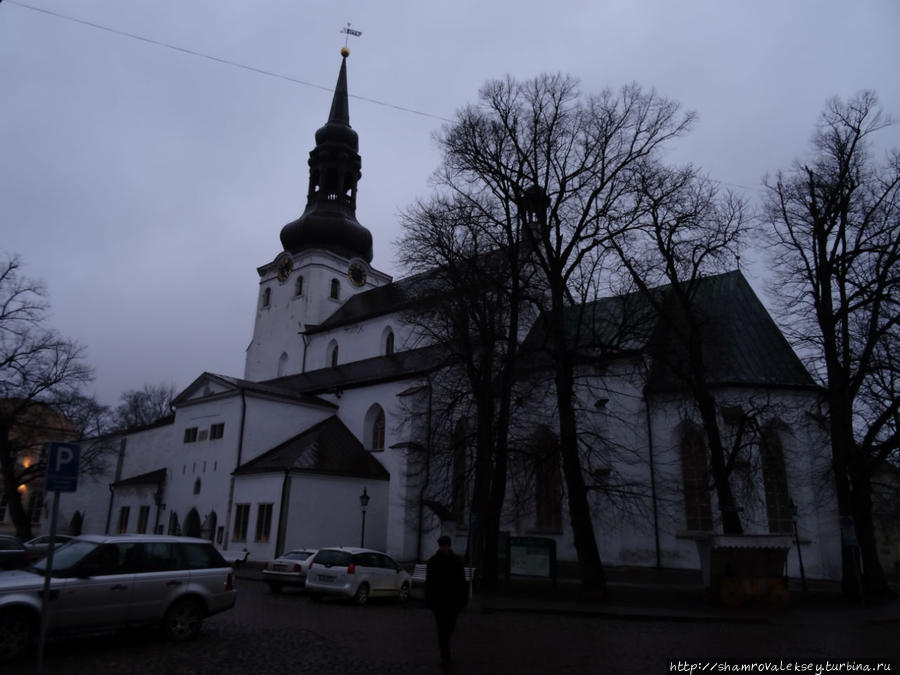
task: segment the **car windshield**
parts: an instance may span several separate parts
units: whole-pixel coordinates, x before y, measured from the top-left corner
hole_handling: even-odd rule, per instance
[[[351,561],[351,554],[344,551],[325,550],[319,552],[314,559],[314,563],[324,565],[329,567],[334,566],[348,566]]]
[[[311,555],[311,551],[290,551],[281,556],[284,558],[302,561],[307,559]]]
[[[97,548],[99,544],[92,542],[80,540],[71,540],[54,551],[52,574],[55,576],[64,576],[74,567]],[[37,572],[46,573],[46,568],[47,558],[43,558],[32,566]]]

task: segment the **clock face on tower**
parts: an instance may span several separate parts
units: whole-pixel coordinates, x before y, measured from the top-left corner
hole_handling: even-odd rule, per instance
[[[357,287],[361,287],[366,283],[367,275],[365,266],[359,262],[352,262],[348,269],[348,276],[352,284]]]
[[[293,266],[292,260],[289,256],[285,256],[279,260],[277,264],[277,278],[282,282],[286,281],[292,272]]]

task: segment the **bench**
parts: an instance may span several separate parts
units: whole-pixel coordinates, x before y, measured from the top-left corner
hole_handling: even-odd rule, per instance
[[[220,553],[227,563],[233,567],[238,568],[242,566],[248,559],[249,555],[249,551],[245,549],[243,550],[221,550]]]
[[[424,585],[426,579],[427,567],[427,563],[417,563],[414,568],[411,578],[414,588],[417,584]],[[468,588],[469,596],[471,599],[473,586],[472,582],[475,575],[476,568],[472,567],[464,567],[465,578]]]

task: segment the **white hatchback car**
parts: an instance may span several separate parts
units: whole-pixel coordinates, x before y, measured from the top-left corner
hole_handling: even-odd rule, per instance
[[[185,640],[196,636],[205,617],[232,608],[236,600],[232,569],[208,540],[183,537],[140,535],[86,536],[74,538],[54,552],[47,610],[47,632],[80,631],[148,624],[160,624],[170,639]],[[38,632],[47,558],[25,569],[0,573],[0,660],[15,658],[26,651]]]
[[[314,600],[324,595],[336,595],[351,599],[361,606],[371,597],[394,597],[404,603],[408,598],[411,585],[410,576],[394,559],[384,553],[370,549],[341,547],[320,549],[308,565],[306,588],[308,595]]]

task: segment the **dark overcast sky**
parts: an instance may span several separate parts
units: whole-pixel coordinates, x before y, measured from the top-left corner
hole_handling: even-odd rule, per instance
[[[280,252],[279,231],[304,209],[308,154],[315,130],[325,121],[340,61],[341,29],[348,21],[364,35],[351,39],[349,71],[351,125],[358,131],[363,164],[358,201],[358,219],[374,233],[376,268],[398,275],[393,247],[399,211],[428,193],[428,177],[439,161],[431,136],[491,78],[561,72],[577,76],[586,92],[635,81],[677,100],[700,115],[696,129],[673,149],[672,160],[690,161],[755,200],[763,174],[786,166],[805,151],[815,121],[827,98],[874,88],[886,110],[900,117],[900,4],[895,0],[606,0],[405,2],[247,0],[5,0],[0,13],[0,248],[22,255],[28,275],[45,281],[53,307],[52,325],[85,345],[97,376],[93,390],[103,402],[114,403],[121,391],[151,383],[188,384],[204,370],[242,377],[258,292],[256,268]],[[900,146],[900,130],[896,126],[882,136],[886,145]],[[198,54],[277,74],[272,77]]]

